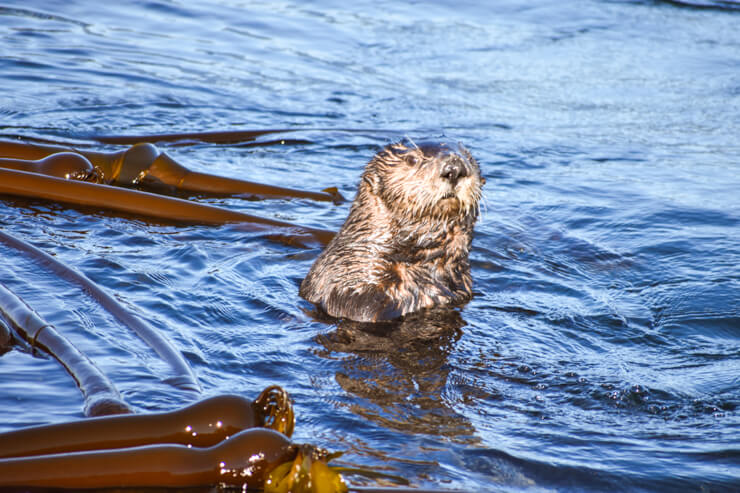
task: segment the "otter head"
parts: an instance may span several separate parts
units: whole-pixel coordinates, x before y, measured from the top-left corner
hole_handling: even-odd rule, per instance
[[[478,164],[468,150],[460,144],[453,147],[446,143],[429,142],[413,143],[407,140],[387,146],[369,162],[363,175],[363,182],[373,194],[381,198],[390,211],[399,217],[415,221],[430,217],[445,219],[463,216],[477,218],[482,186],[484,182]]]

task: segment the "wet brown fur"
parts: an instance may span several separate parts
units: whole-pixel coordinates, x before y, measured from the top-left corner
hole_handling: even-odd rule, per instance
[[[403,142],[387,146],[372,158],[366,167],[348,217],[339,232],[314,263],[300,287],[300,295],[332,316],[363,322],[390,320],[430,307],[460,305],[472,297],[472,284],[468,257],[475,223],[479,214],[479,203],[483,181],[477,162],[464,147],[436,143],[416,144]],[[452,180],[451,165],[460,171],[460,176]]]

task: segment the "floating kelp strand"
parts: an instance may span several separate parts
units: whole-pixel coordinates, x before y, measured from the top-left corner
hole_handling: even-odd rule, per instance
[[[139,487],[181,487],[222,484],[252,489],[262,488],[266,475],[280,464],[294,459],[296,452],[288,437],[273,430],[262,428],[251,428],[236,434],[212,447],[200,448],[176,444],[162,444],[123,448],[0,459],[0,486],[46,487],[78,489],[82,488]]]
[[[292,402],[286,391],[277,386],[269,386],[253,401],[237,395],[222,395],[211,397],[175,411],[121,416],[110,416],[25,428],[0,434],[0,458],[21,457],[108,449],[125,448],[165,443],[199,447],[210,447],[246,429],[257,427],[272,428],[290,437],[294,423]],[[276,402],[273,413],[279,420],[265,420],[263,412],[266,400]],[[288,423],[288,433],[275,423]]]
[[[334,235],[330,231],[298,226],[293,224],[172,197],[106,185],[73,181],[22,171],[0,168],[0,193],[31,198],[36,198],[105,209],[181,222],[208,224],[247,223],[284,228],[312,237],[325,245]],[[282,239],[278,234],[278,241],[285,242],[290,238]],[[301,243],[297,237],[295,243]]]
[[[189,365],[185,360],[181,353],[174,348],[167,339],[141,319],[128,311],[113,298],[83,274],[56,259],[39,249],[0,230],[0,242],[27,254],[40,264],[65,280],[77,284],[106,310],[122,323],[127,326],[146,342],[150,347],[172,367],[176,375],[171,381],[176,386],[184,389],[199,392],[200,387]]]
[[[316,192],[263,184],[244,180],[192,171],[158,149],[153,144],[139,140],[127,149],[114,152],[104,152],[84,150],[76,150],[68,147],[5,141],[0,140],[0,167],[44,173],[53,176],[58,176],[49,164],[43,165],[44,161],[53,155],[62,155],[55,160],[57,168],[65,166],[62,161],[66,158],[68,167],[79,168],[79,158],[75,159],[76,155],[88,160],[98,171],[96,178],[107,184],[125,186],[136,185],[158,191],[165,189],[204,194],[226,195],[264,198],[291,197],[339,203],[345,201],[340,193],[331,188]],[[24,166],[22,160],[29,160],[32,162]],[[46,172],[51,167],[52,173]]]
[[[7,158],[0,158],[0,168],[19,170],[48,175],[60,178],[100,183],[103,179],[103,172],[82,155],[70,152],[58,152],[41,159],[35,160],[27,160]]]
[[[275,385],[267,388],[260,394],[253,404],[255,411],[259,416],[263,426],[274,429],[290,437],[294,431],[295,419],[292,403],[288,394],[280,387]]]
[[[12,324],[17,332],[35,348],[41,348],[60,362],[77,383],[85,399],[84,413],[88,416],[131,413],[132,412],[110,380],[100,371],[94,363],[53,327],[36,313],[22,300],[0,283],[0,311]],[[0,443],[0,458],[4,446]]]
[[[123,135],[117,135],[97,136],[91,137],[96,141],[107,144],[130,145],[136,144],[142,142],[168,142],[172,143],[193,141],[199,142],[225,144],[228,143],[251,142],[264,135],[293,132],[297,131],[302,129],[267,129],[263,130],[212,131],[183,133],[161,134],[133,135],[129,136]]]

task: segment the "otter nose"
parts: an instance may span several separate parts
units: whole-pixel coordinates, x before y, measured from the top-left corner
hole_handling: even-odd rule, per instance
[[[443,165],[441,171],[441,176],[447,180],[454,184],[460,178],[467,176],[467,172],[466,168],[461,160],[455,156],[454,156],[447,159],[447,160]]]

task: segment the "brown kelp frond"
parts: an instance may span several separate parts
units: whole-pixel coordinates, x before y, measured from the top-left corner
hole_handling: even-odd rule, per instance
[[[262,420],[262,426],[273,429],[280,432],[289,437],[292,435],[295,424],[295,417],[292,402],[290,397],[286,391],[277,385],[268,387],[262,391],[253,404],[256,413]]]

